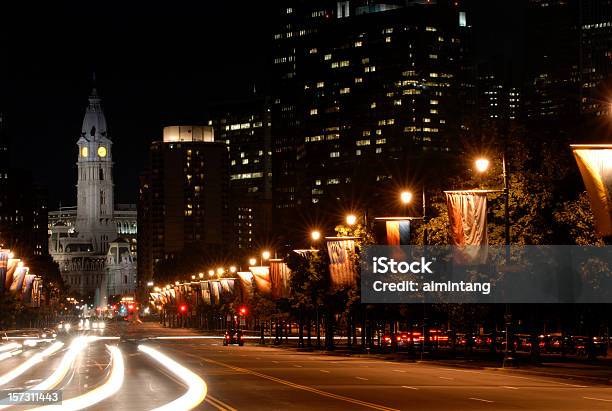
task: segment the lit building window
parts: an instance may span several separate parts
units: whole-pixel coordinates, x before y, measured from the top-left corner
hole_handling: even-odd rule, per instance
[[[387,43],[391,43],[392,39],[390,36],[386,36],[388,37],[385,37],[385,42]]]
[[[351,91],[349,87],[343,87],[345,88],[341,88],[339,92],[341,93],[339,94],[347,94],[351,92],[349,91]]]
[[[357,41],[354,43],[354,47],[361,47],[363,43],[361,42],[363,41]]]
[[[313,115],[317,115],[318,113],[318,109],[315,108],[310,110],[310,114],[311,116]]]
[[[329,158],[336,158],[340,157],[340,152],[336,152],[338,151],[334,152],[330,152],[329,156],[331,157]]]
[[[363,82],[363,78],[359,77],[358,77],[354,79],[355,83],[361,83]]]
[[[331,60],[332,56],[331,54],[327,54],[325,55],[324,56],[324,60],[326,61]]]

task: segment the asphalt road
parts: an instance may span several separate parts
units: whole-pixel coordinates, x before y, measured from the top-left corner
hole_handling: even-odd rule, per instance
[[[85,394],[108,381],[113,368],[106,344],[119,345],[125,364],[124,381],[117,393],[89,408],[93,410],[149,410],[165,405],[185,394],[187,388],[182,381],[149,356],[137,350],[138,344],[145,344],[160,351],[197,374],[205,381],[207,388],[205,400],[195,409],[210,410],[393,410],[608,410],[612,410],[612,386],[491,370],[470,370],[418,363],[405,363],[358,357],[323,355],[270,347],[261,347],[249,342],[243,347],[223,347],[221,339],[189,338],[192,334],[184,330],[168,330],[151,323],[120,328],[110,327],[104,333],[108,336],[122,336],[121,340],[92,341],[80,354],[70,372],[61,383],[65,399]],[[31,387],[51,374],[67,351],[63,349],[0,389]],[[26,359],[30,352],[0,362],[0,377]],[[33,407],[12,407],[19,410]],[[154,337],[173,337],[159,340]]]

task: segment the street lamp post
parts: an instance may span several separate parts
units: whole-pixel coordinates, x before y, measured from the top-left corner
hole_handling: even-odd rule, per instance
[[[504,196],[504,222],[505,226],[504,229],[505,245],[509,246],[510,244],[509,198],[509,182],[506,164],[506,154],[504,151],[502,154],[502,169],[503,187],[502,191]],[[475,167],[478,172],[483,173],[487,171],[490,165],[489,159],[484,158],[480,158],[475,161]]]

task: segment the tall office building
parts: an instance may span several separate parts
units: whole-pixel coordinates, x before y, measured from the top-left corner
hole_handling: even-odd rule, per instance
[[[528,118],[536,122],[557,122],[561,120],[575,121],[579,113],[579,67],[578,50],[579,46],[578,27],[578,8],[577,1],[555,0],[529,0],[527,8],[526,29],[528,42],[526,50],[526,106]]]
[[[23,257],[46,255],[48,246],[47,237],[47,228],[46,191],[36,184],[30,172],[22,169],[11,167],[9,152],[9,130],[7,130],[3,113],[0,112],[0,248],[10,248]]]
[[[581,78],[580,97],[581,110],[583,114],[596,117],[609,116],[612,112],[612,98],[610,94],[612,89],[612,0],[580,0],[580,74]]]
[[[164,127],[162,141],[156,141],[151,144],[148,163],[141,177],[138,210],[138,247],[139,251],[138,266],[138,279],[141,286],[153,279],[156,264],[162,260],[190,252],[200,255],[208,253],[221,254],[231,242],[228,214],[228,157],[226,143],[214,141],[213,128],[208,126],[185,126]]]
[[[377,197],[375,193],[388,191],[392,181],[416,177],[409,169],[428,158],[447,156],[456,151],[458,136],[464,131],[463,114],[475,107],[474,84],[469,63],[470,29],[469,19],[460,2],[412,1],[356,1],[291,1],[280,10],[281,18],[274,35],[272,98],[273,176],[275,221],[296,221],[301,214],[295,210],[303,207],[318,208],[325,214],[351,205],[353,201],[372,202],[371,207],[381,207],[386,200]]]
[[[267,98],[254,97],[247,100],[231,102],[211,109],[211,119],[209,123],[213,126],[216,133],[216,139],[226,143],[229,153],[229,170],[230,178],[229,203],[234,247],[239,254],[247,255],[251,250],[269,246],[271,235],[272,191],[272,168],[271,123],[270,109]]]

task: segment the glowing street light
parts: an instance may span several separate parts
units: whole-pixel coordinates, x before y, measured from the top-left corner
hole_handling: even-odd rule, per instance
[[[216,269],[218,275],[222,275],[224,272],[225,271],[223,267],[218,267],[217,270]]]
[[[147,281],[147,286],[150,287],[154,286],[154,282],[153,281],[149,281],[148,283]]]
[[[478,158],[475,162],[475,166],[477,171],[481,173],[483,173],[487,171],[490,165],[490,161],[488,159],[484,158]]]
[[[270,252],[266,250],[262,252],[262,256],[263,260],[268,260],[270,257]]]
[[[352,214],[350,214],[346,216],[346,222],[347,224],[352,226],[353,224],[354,226],[357,221],[357,219],[356,215]]]
[[[191,279],[194,280],[195,280],[196,276],[195,275],[191,275]]]
[[[311,236],[312,240],[317,241],[321,238],[321,232],[317,230],[313,230],[311,233]]]
[[[408,191],[402,191],[400,195],[400,199],[403,204],[407,204],[411,202],[412,200],[413,195],[412,192]]]
[[[208,273],[209,277],[213,277],[215,273],[214,270],[209,270]]]
[[[234,266],[230,266],[229,269],[229,270],[231,273],[235,273],[237,270],[238,269]]]
[[[255,266],[257,262],[255,258],[250,258],[249,261],[249,265],[251,266]]]
[[[204,273],[200,272],[198,275],[198,276],[201,280],[204,276]]]

